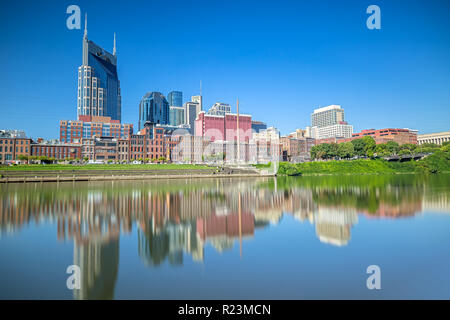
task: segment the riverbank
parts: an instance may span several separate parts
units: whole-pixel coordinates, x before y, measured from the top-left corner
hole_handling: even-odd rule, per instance
[[[153,170],[205,170],[203,169],[212,170],[216,169],[219,167],[193,164],[174,164],[168,163],[170,164],[27,164],[11,166],[0,166],[0,172],[5,171],[40,171],[44,170],[55,171],[77,171],[94,170],[98,171],[101,170],[105,171],[118,170],[146,170],[144,171]]]
[[[0,169],[0,183],[52,182],[95,181],[134,180],[167,179],[206,178],[239,177],[259,177],[262,175],[256,170],[241,168],[232,168],[226,167],[222,168],[213,166],[197,165],[157,164],[159,165],[29,165],[31,166],[24,165],[12,167],[5,167]]]
[[[253,177],[261,177],[265,176],[255,173],[250,173],[246,174],[242,173],[238,173],[234,174],[183,174],[161,175],[115,175],[81,176],[77,175],[69,176],[58,176],[46,177],[42,176],[28,177],[5,177],[0,179],[0,183],[20,183],[53,182],[67,182],[90,181],[112,181],[135,180],[144,180],[167,179],[194,179],[203,178],[225,178],[236,177],[240,178]]]
[[[294,164],[284,162],[279,165],[278,175],[294,176],[297,175],[343,175],[366,174],[393,174],[416,173],[434,174],[437,173],[450,172],[450,152],[437,151],[436,152],[419,161],[408,161],[404,162],[392,161],[393,162],[380,159],[337,160],[323,161],[318,161]]]

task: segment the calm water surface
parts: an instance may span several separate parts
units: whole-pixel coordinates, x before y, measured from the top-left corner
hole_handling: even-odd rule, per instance
[[[39,299],[142,299],[308,299],[312,298],[405,299],[450,299],[450,175],[426,176],[409,175],[389,176],[318,177],[239,179],[221,179],[41,184],[18,184],[0,185],[0,298]],[[82,270],[81,289],[72,291],[66,287],[66,268],[77,264]],[[381,269],[381,290],[367,290],[368,265],[378,265]]]

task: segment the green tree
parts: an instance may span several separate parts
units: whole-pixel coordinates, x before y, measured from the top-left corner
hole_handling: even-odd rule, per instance
[[[388,141],[385,145],[387,150],[390,154],[391,155],[395,155],[399,152],[400,148],[398,143],[394,141]]]
[[[312,147],[311,153],[311,157],[315,159],[328,159],[330,158],[332,153],[333,153],[332,148],[329,143],[323,143]]]
[[[417,145],[408,143],[409,144],[404,144],[400,146],[400,150],[401,154],[412,154],[417,153],[418,149]]]
[[[393,154],[390,150],[387,144],[380,144],[376,146],[374,151],[374,155],[378,157],[386,157],[392,154]]]
[[[346,142],[338,144],[338,156],[341,158],[346,159],[350,158],[354,156],[354,147],[352,143],[350,142]]]
[[[337,143],[330,143],[328,146],[327,158],[330,159],[338,157],[339,152],[339,148]]]
[[[19,155],[18,158],[19,160],[28,161],[28,156],[26,155]]]
[[[373,157],[376,145],[376,143],[373,137],[371,136],[366,136],[362,138],[364,143],[364,148],[365,156],[369,157]]]
[[[353,144],[355,156],[356,155],[360,157],[364,157],[365,155],[365,144],[363,138],[358,138],[360,139],[355,139],[350,142]]]

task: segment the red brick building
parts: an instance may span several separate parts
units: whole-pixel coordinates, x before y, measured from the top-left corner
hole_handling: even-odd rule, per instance
[[[365,129],[358,133],[353,133],[351,138],[339,138],[317,139],[315,143],[316,145],[324,143],[341,143],[350,141],[368,136],[372,136],[377,144],[385,143],[389,141],[393,141],[398,143],[400,145],[408,143],[411,144],[417,144],[417,131],[408,129],[401,129],[387,128],[385,129]]]
[[[6,137],[0,137],[0,164],[3,164],[13,160],[17,160],[20,155],[27,156],[31,156],[31,144],[32,140],[28,138]]]
[[[117,120],[112,120],[108,117],[80,115],[78,121],[62,120],[60,122],[60,141],[64,143],[81,143],[81,139],[86,139],[96,137],[107,136],[119,139],[128,139],[133,132],[133,124],[122,124]]]
[[[408,143],[411,144],[417,144],[417,131],[412,130],[408,129],[401,129],[387,128],[385,129],[378,129],[380,130],[373,129],[369,129],[363,130],[359,133],[353,133],[352,139],[362,138],[366,136],[372,136],[375,140],[377,144],[384,143],[391,141],[395,141],[400,145]]]
[[[137,134],[132,134],[129,145],[129,155],[130,153],[129,161],[132,161],[142,159],[153,159],[155,160],[161,157],[166,157],[166,145],[164,135],[164,129],[156,126],[148,126],[143,129]]]
[[[237,114],[228,113],[224,115],[210,115],[202,111],[198,115],[195,121],[195,135],[198,136],[208,137],[213,141],[219,140],[228,141],[237,141]],[[252,137],[252,130],[251,125],[252,121],[250,115],[240,114],[239,117],[239,133],[240,131],[239,140],[242,142],[248,142]]]
[[[44,156],[49,158],[62,159],[72,158],[73,159],[77,158],[80,159],[82,158],[82,146],[79,144],[47,143],[40,143],[36,144],[31,144],[31,156]]]

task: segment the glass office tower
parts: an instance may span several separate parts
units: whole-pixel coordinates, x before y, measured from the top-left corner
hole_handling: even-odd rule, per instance
[[[168,95],[168,99],[169,106],[181,107],[183,106],[182,101],[182,92],[178,91],[171,91]]]
[[[180,107],[170,106],[169,119],[169,124],[173,126],[178,126],[184,124],[185,124],[185,119],[184,115],[185,111],[183,107]]]
[[[113,120],[117,120],[121,121],[121,102],[120,83],[118,79],[115,34],[114,37],[114,48],[112,54],[108,52],[88,39],[87,34],[87,21],[86,19],[83,41],[83,47],[82,64],[78,69],[78,78],[77,111],[78,116],[82,115],[97,116],[108,116]]]
[[[138,131],[145,127],[144,126],[145,122],[150,122],[156,124],[169,124],[169,104],[165,97],[159,92],[150,92],[145,95],[142,99],[139,106],[139,120]]]

